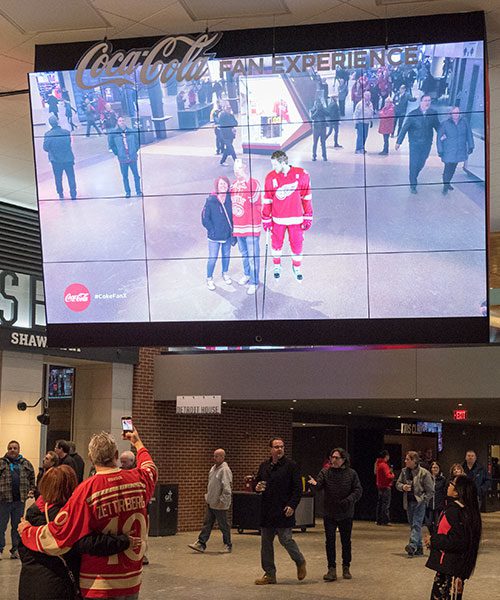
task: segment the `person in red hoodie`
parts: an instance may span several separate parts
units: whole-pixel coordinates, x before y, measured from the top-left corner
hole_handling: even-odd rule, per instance
[[[376,485],[378,490],[378,497],[376,509],[376,525],[386,526],[390,524],[389,511],[391,500],[391,488],[395,476],[391,468],[388,463],[390,458],[388,450],[382,450],[375,464]]]

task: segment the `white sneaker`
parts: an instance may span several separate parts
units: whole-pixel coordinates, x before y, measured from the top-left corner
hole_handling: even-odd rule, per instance
[[[213,278],[207,278],[207,286],[209,290],[213,291],[217,288],[216,287],[213,281]]]
[[[254,295],[256,292],[258,287],[259,286],[251,284],[253,285],[249,285],[248,289],[247,290],[247,294],[250,295]]]
[[[245,275],[238,281],[239,285],[245,285],[249,282],[250,278],[250,277]]]
[[[231,285],[232,284],[232,280],[230,276],[229,276],[227,272],[225,273],[223,273],[222,276],[224,281],[227,285]]]

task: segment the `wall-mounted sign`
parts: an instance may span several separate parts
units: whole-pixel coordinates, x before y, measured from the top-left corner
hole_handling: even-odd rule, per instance
[[[419,435],[424,432],[424,428],[422,423],[401,423],[400,432],[401,434],[410,435]]]
[[[176,401],[176,413],[179,414],[195,415],[202,414],[221,414],[221,396],[209,395],[203,395],[201,396],[177,396]]]
[[[48,347],[45,322],[45,310],[43,282],[41,278],[33,275],[4,270],[0,270],[0,350],[21,351],[64,357],[72,357],[90,360],[131,364],[138,363],[138,348],[94,348],[90,349],[75,347],[69,348],[52,348]]]
[[[186,81],[197,81],[208,75],[208,61],[210,57],[206,52],[221,39],[222,33],[204,33],[195,38],[182,35],[163,38],[150,49],[134,49],[127,52],[119,51],[112,53],[112,44],[107,41],[100,42],[91,47],[81,58],[77,66],[75,76],[77,85],[83,89],[93,89],[98,85],[97,78],[106,77],[106,84],[114,84],[118,86],[129,85],[136,85],[136,68],[140,67],[137,76],[139,81],[144,85],[150,85],[158,81],[164,84],[174,78],[177,82]]]
[[[454,420],[460,421],[467,420],[468,418],[468,413],[467,409],[457,409],[453,411],[453,416]]]

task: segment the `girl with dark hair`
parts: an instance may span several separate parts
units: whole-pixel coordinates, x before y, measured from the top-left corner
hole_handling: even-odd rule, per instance
[[[482,529],[481,517],[477,500],[477,493],[474,483],[465,476],[461,475],[450,481],[447,492],[448,498],[447,504],[440,518],[437,531],[430,536],[426,537],[425,544],[431,551],[426,566],[436,572],[430,600],[461,600],[465,580],[470,578],[475,568]]]
[[[232,281],[228,273],[231,249],[233,238],[233,226],[232,207],[229,178],[221,176],[214,181],[214,192],[208,196],[202,212],[202,223],[207,231],[208,243],[207,279],[207,286],[209,290],[214,291],[216,287],[213,280],[213,275],[220,250],[222,257],[222,278],[227,285],[231,285]]]

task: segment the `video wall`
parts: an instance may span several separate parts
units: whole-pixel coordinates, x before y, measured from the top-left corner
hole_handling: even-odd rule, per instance
[[[486,224],[484,46],[480,41],[351,49],[225,58],[210,57],[205,75],[197,80],[142,83],[139,65],[124,85],[103,74],[82,90],[73,70],[29,74],[48,324],[273,322],[484,317],[486,302]]]

